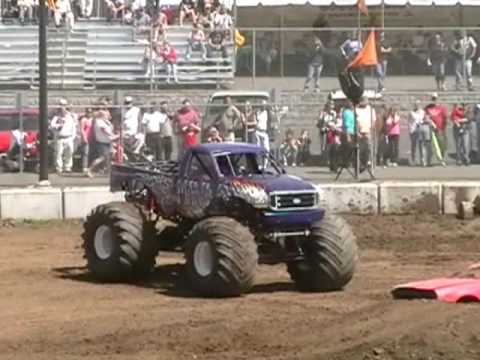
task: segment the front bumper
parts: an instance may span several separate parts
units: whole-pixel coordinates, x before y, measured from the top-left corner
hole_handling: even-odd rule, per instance
[[[322,220],[325,214],[325,210],[319,209],[311,209],[313,210],[291,211],[264,211],[260,216],[260,221],[264,229],[269,232],[290,231],[297,231],[307,229],[309,229],[312,223]]]

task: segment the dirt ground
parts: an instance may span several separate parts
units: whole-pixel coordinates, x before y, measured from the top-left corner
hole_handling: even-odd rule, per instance
[[[393,285],[407,281],[461,273],[472,263],[480,261],[480,220],[465,223],[449,217],[437,218],[423,215],[399,217],[347,217],[357,233],[361,254],[361,262],[353,282],[342,293],[308,294],[296,292],[283,266],[260,266],[258,272],[257,283],[250,293],[239,298],[217,300],[196,298],[186,289],[182,276],[182,254],[160,254],[155,272],[149,280],[141,284],[121,284],[111,285],[95,283],[85,270],[80,243],[81,224],[75,222],[34,224],[3,223],[0,232],[0,359],[303,359],[339,360],[364,359],[429,359],[480,360],[480,304],[447,304],[423,300],[393,300],[389,292]]]

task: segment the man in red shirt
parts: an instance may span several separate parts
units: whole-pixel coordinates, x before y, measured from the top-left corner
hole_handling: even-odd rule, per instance
[[[176,118],[176,125],[178,145],[178,158],[181,159],[185,150],[189,147],[197,144],[197,135],[200,131],[200,117],[198,111],[194,108],[189,100],[186,99],[182,102],[183,106],[177,111]]]
[[[456,104],[451,114],[451,119],[453,123],[453,132],[456,148],[456,163],[459,167],[461,164],[468,166],[470,163],[470,143],[470,129],[469,122],[466,115],[465,104]]]
[[[433,93],[431,98],[432,102],[425,108],[425,112],[432,122],[433,130],[438,141],[442,157],[442,165],[445,165],[445,162],[444,162],[448,146],[446,133],[448,116],[448,109],[444,105],[438,104],[438,93]]]

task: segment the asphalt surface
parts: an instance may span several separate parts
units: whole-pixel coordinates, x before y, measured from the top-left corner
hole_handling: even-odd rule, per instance
[[[418,167],[400,166],[396,168],[381,168],[377,167],[374,172],[375,178],[374,180],[366,173],[361,174],[359,181],[465,181],[480,180],[480,165],[473,165],[468,167],[449,164],[446,167],[436,166],[424,168]],[[49,178],[51,185],[56,187],[85,186],[103,186],[108,185],[109,180],[108,176],[100,176],[93,178],[88,178],[81,174],[73,173],[64,175],[50,174]],[[336,174],[332,173],[325,167],[290,167],[286,170],[291,174],[296,175],[315,183],[334,183]],[[0,176],[0,188],[13,188],[35,186],[38,184],[38,175],[31,173],[2,173]],[[343,171],[338,182],[343,183],[353,183],[357,182],[347,171]]]

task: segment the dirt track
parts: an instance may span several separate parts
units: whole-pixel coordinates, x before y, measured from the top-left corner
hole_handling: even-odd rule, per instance
[[[426,277],[449,275],[464,270],[470,263],[480,261],[480,221],[461,223],[454,218],[414,217],[348,217],[358,235],[361,252],[361,265],[354,280],[344,292],[324,294],[303,294],[295,291],[283,266],[260,266],[256,285],[250,294],[240,298],[219,300],[197,299],[183,287],[180,255],[160,254],[155,275],[143,284],[106,285],[94,283],[84,269],[79,237],[80,225],[75,223],[27,224],[0,227],[0,359],[108,359],[336,359],[340,360],[361,359],[443,359],[480,360],[480,304],[449,305],[431,301],[395,301],[388,292],[394,284]]]

